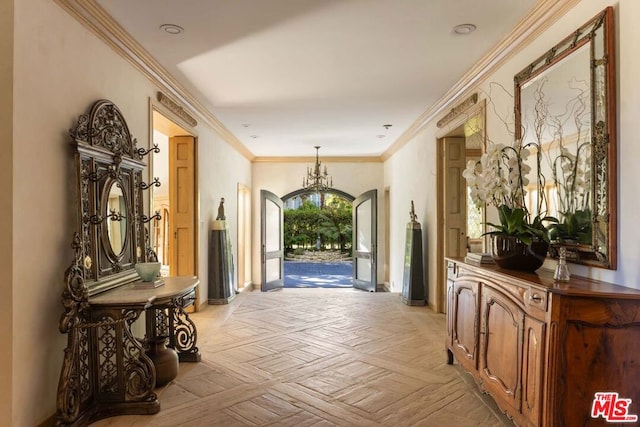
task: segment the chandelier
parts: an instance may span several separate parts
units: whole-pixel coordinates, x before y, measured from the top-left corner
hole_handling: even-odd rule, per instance
[[[309,167],[307,167],[307,172],[306,177],[303,177],[302,187],[306,190],[313,191],[318,193],[328,191],[332,186],[332,178],[328,174],[326,164],[323,171],[321,171],[321,164],[318,153],[320,146],[315,146],[316,152],[316,161],[313,170]]]

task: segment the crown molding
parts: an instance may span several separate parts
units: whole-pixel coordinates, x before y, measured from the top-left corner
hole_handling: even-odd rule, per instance
[[[176,101],[182,104],[185,110],[190,110],[199,116],[208,126],[219,134],[232,147],[250,161],[255,157],[221,122],[182,85],[94,0],[53,0],[73,17],[101,39],[117,53],[129,62],[159,89],[169,94]]]
[[[464,96],[468,96],[472,90],[489,76],[517,52],[529,44],[577,4],[581,0],[539,0],[535,7],[526,15],[502,41],[495,46],[470,69],[434,104],[421,115],[382,155],[382,159],[386,161],[419,133],[422,128],[433,120],[451,105]]]
[[[166,92],[200,117],[232,147],[250,161],[257,162],[286,161],[275,157],[257,158],[201,103],[163,67],[123,28],[94,0],[53,0],[72,16],[95,34],[149,79],[157,88]],[[539,0],[535,7],[516,25],[509,35],[484,56],[453,86],[433,105],[417,118],[411,126],[379,157],[345,157],[345,162],[362,161],[385,161],[405,145],[426,125],[450,105],[468,93],[520,49],[527,45],[581,0]]]
[[[363,156],[359,157],[339,156],[334,157],[322,157],[321,159],[323,163],[382,163],[383,161],[382,157],[378,156]],[[313,163],[316,161],[316,157],[304,156],[298,157],[255,157],[252,159],[252,163]]]

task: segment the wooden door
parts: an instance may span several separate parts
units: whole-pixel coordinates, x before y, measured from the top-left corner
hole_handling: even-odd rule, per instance
[[[485,390],[492,394],[500,406],[508,405],[519,412],[521,408],[521,367],[523,340],[524,311],[508,297],[498,290],[485,284],[482,289],[480,357],[479,377]]]
[[[466,254],[467,241],[466,236],[467,218],[466,193],[467,189],[466,182],[462,175],[466,166],[465,137],[447,137],[443,139],[444,171],[444,257],[464,258]]]
[[[377,268],[376,263],[377,253],[377,190],[374,189],[364,193],[356,198],[353,203],[352,215],[353,217],[353,236],[352,240],[353,250],[353,283],[355,288],[375,292],[377,283]]]
[[[195,138],[191,136],[176,136],[169,138],[169,159],[170,229],[173,237],[170,243],[170,274],[173,276],[196,275],[196,219]]]
[[[284,253],[283,232],[283,202],[277,195],[265,190],[261,190],[261,281],[261,291],[269,291],[283,288]]]
[[[436,256],[437,261],[436,268],[436,285],[434,303],[434,311],[443,312],[447,311],[446,290],[446,273],[447,264],[445,257],[463,258],[466,254],[466,183],[461,174],[466,166],[466,150],[465,139],[461,137],[447,137],[438,139],[437,170],[437,182],[438,194],[436,230],[437,239]]]

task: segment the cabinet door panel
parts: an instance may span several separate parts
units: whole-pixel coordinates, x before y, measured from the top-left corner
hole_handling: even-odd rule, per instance
[[[454,311],[452,329],[453,327],[453,353],[460,364],[468,369],[477,370],[477,364],[478,339],[479,311],[479,283],[466,280],[459,280],[454,283],[453,288],[453,305]]]
[[[453,328],[454,316],[454,309],[453,311],[454,303],[454,284],[453,280],[447,279],[447,293],[446,297],[447,301],[446,322],[447,334],[446,341],[446,345],[449,349],[452,345]]]
[[[542,366],[543,362],[545,333],[545,323],[531,318],[527,316],[524,322],[524,344],[523,367],[522,372],[523,378],[522,385],[523,389],[522,410],[523,415],[534,425],[538,425],[540,418],[542,385],[543,377]]]
[[[524,311],[505,295],[488,286],[483,286],[482,311],[482,323],[483,329],[481,333],[480,378],[485,389],[493,394],[499,406],[506,404],[520,411],[520,399],[521,369],[524,317]]]

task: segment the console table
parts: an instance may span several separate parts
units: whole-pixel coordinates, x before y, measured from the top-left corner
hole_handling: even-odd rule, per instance
[[[200,354],[196,345],[197,330],[185,309],[194,303],[196,288],[200,281],[195,277],[164,277],[165,285],[155,288],[148,288],[142,282],[136,281],[79,301],[62,298],[66,307],[76,306],[73,311],[64,313],[60,329],[69,335],[58,391],[58,425],[86,425],[94,420],[110,416],[126,414],[152,414],[160,411],[160,404],[155,393],[155,369],[151,360],[144,352],[145,343],[162,336],[168,336],[170,346],[177,352],[180,361],[193,362],[200,361]],[[131,327],[144,311],[146,318],[146,332],[143,340],[134,337]]]
[[[603,282],[573,276],[569,282],[555,282],[551,272],[540,270],[535,274],[500,269],[496,266],[474,265],[458,259],[448,259],[447,289],[447,334],[446,345],[449,365],[455,360],[472,375],[482,390],[492,396],[498,405],[519,426],[579,426],[604,425],[607,413],[615,419],[614,400],[599,400],[595,418],[592,413],[596,393],[616,393],[622,406],[626,405],[629,416],[640,415],[640,291]],[[621,403],[623,399],[631,399],[627,403]]]
[[[148,215],[144,213],[144,201],[149,199],[145,191],[161,184],[157,178],[144,183],[145,156],[159,152],[157,145],[146,148],[138,147],[119,108],[109,100],[103,99],[94,102],[87,113],[80,116],[76,125],[70,132],[75,161],[76,186],[71,199],[76,198],[75,215],[78,221],[72,244],[74,255],[73,261],[65,273],[62,297],[63,312],[59,324],[60,332],[68,335],[57,393],[57,425],[86,425],[97,419],[124,414],[151,414],[160,411],[160,404],[154,391],[157,373],[163,374],[160,362],[157,369],[145,351],[150,343],[158,344],[168,339],[168,345],[177,352],[179,361],[196,362],[201,359],[196,345],[197,331],[184,308],[194,304],[199,280],[195,277],[166,277],[162,286],[141,282],[135,268],[138,263],[159,261],[150,244],[147,224],[160,218],[160,214]],[[144,312],[145,318],[145,337],[139,338],[132,333],[132,325]]]

